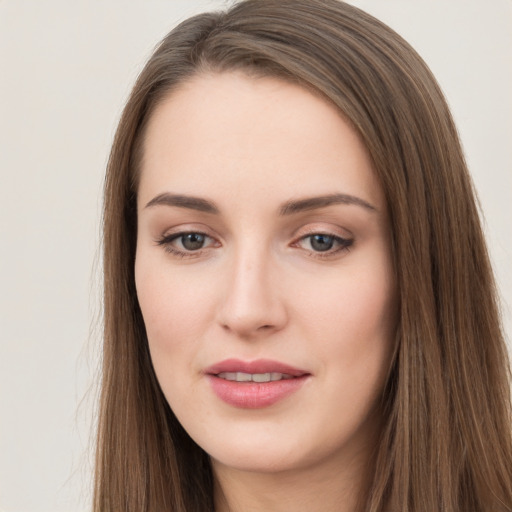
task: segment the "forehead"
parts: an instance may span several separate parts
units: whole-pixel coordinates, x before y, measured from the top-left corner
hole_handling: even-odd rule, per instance
[[[180,193],[228,195],[239,189],[241,196],[246,189],[255,195],[259,190],[269,198],[286,192],[290,197],[338,192],[357,195],[382,207],[382,194],[376,181],[368,154],[358,135],[337,109],[325,100],[301,87],[276,78],[254,78],[239,72],[227,72],[215,74],[198,75],[169,94],[156,108],[148,124],[144,141],[139,196],[143,202],[153,194],[171,191]]]

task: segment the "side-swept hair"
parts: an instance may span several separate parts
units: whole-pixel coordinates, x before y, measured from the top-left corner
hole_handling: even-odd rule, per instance
[[[181,23],[161,42],[139,76],[121,118],[109,159],[105,188],[104,219],[104,339],[102,386],[97,443],[94,512],[211,512],[213,508],[213,482],[208,456],[189,438],[172,413],[160,389],[151,364],[146,335],[134,283],[137,184],[146,121],[162,99],[183,82],[203,72],[225,72],[240,70],[260,76],[273,76],[302,85],[335,105],[356,129],[368,149],[389,208],[395,269],[399,293],[399,321],[394,359],[383,398],[384,426],[373,460],[373,483],[362,510],[366,512],[512,512],[512,439],[509,366],[496,303],[496,293],[473,190],[454,124],[441,90],[423,60],[398,34],[366,13],[337,0],[245,0],[224,12],[198,15]]]

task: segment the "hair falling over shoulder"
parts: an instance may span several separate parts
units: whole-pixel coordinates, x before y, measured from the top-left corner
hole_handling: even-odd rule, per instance
[[[119,123],[107,168],[104,207],[104,339],[101,400],[99,407],[94,498],[94,512],[210,512],[213,508],[213,483],[208,457],[187,435],[168,406],[154,375],[134,281],[137,184],[145,126],[160,99],[196,73],[241,70],[260,76],[272,76],[295,82],[326,98],[352,123],[367,147],[387,200],[391,220],[395,271],[399,292],[399,318],[394,359],[382,403],[384,423],[374,460],[372,485],[360,512],[512,512],[512,428],[508,355],[501,329],[494,282],[471,183],[455,127],[443,95],[426,65],[411,47],[390,28],[358,9],[336,0],[249,0],[236,3],[227,12],[200,14],[181,23],[160,43],[138,78]]]

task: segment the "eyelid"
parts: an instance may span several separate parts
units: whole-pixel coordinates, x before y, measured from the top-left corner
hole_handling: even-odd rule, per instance
[[[311,223],[301,227],[294,231],[292,237],[296,239],[310,235],[323,234],[333,236],[347,240],[354,238],[354,235],[347,229],[330,223],[322,222],[318,222],[316,223]]]
[[[201,223],[184,223],[169,227],[165,228],[167,229],[160,230],[159,234],[156,234],[156,239],[169,239],[174,236],[178,236],[183,235],[189,233],[195,233],[204,235],[216,240],[219,240],[219,236],[212,229],[206,225]]]

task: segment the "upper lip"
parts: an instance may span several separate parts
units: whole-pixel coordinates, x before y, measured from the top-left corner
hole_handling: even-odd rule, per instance
[[[238,372],[250,374],[279,373],[290,375],[294,377],[309,375],[309,372],[277,361],[265,359],[261,359],[250,361],[244,361],[236,359],[227,359],[212,365],[204,370],[204,373],[211,375],[217,375],[224,372]]]

